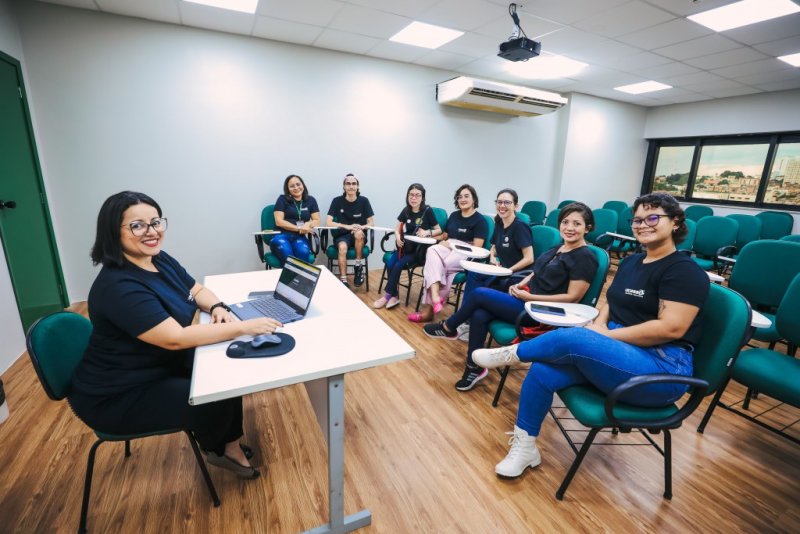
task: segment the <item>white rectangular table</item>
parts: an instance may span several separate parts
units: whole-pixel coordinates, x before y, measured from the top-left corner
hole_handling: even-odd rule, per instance
[[[304,384],[328,444],[329,523],[308,532],[347,532],[371,524],[371,513],[367,509],[345,517],[343,496],[344,474],[344,374],[396,361],[412,358],[416,351],[410,346],[324,267],[309,310],[304,320],[285,325],[283,331],[296,339],[296,347],[285,355],[271,358],[231,359],[224,354],[229,342],[199,347],[196,352],[189,400],[190,404],[201,404],[298,383]],[[280,270],[270,270],[205,277],[204,284],[223,300],[230,303],[245,300],[250,291],[275,290]],[[209,316],[203,312],[201,322],[208,322]]]

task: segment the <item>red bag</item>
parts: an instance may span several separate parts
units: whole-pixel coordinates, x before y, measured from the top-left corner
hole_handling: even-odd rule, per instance
[[[555,326],[542,324],[541,323],[533,326],[525,326],[521,327],[521,331],[525,339],[520,339],[519,337],[515,338],[512,344],[516,344],[527,339],[530,339],[555,329]],[[525,286],[520,286],[520,289],[527,291],[531,290],[526,284]]]

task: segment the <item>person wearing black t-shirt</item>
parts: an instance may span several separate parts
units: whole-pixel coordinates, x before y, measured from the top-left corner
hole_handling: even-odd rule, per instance
[[[520,476],[526,468],[538,466],[542,459],[535,442],[552,401],[553,393],[573,385],[590,383],[606,394],[632,377],[649,374],[667,374],[689,376],[693,373],[692,353],[701,333],[701,312],[709,292],[709,278],[693,260],[675,249],[687,234],[684,212],[672,196],[660,192],[636,198],[632,223],[633,234],[645,248],[647,253],[630,256],[622,263],[607,293],[607,302],[592,325],[585,328],[559,329],[514,346],[474,351],[473,360],[486,369],[521,361],[532,362],[520,395],[519,409],[508,456],[495,467],[496,474],[507,477]],[[666,406],[680,398],[689,388],[685,385],[674,383],[660,383],[641,386],[621,396],[619,400],[634,405],[651,407]]]
[[[598,268],[598,262],[593,252],[586,246],[585,235],[594,228],[594,218],[591,209],[583,203],[570,203],[559,211],[559,229],[564,242],[540,255],[534,263],[533,272],[516,284],[510,286],[506,292],[480,286],[466,295],[460,308],[447,321],[425,325],[424,331],[428,336],[455,339],[458,327],[468,321],[470,325],[466,363],[463,375],[454,387],[461,391],[468,391],[489,374],[488,370],[480,367],[473,359],[478,349],[484,345],[490,322],[496,319],[513,323],[524,310],[524,303],[532,300],[556,302],[579,302],[589,288]]]
[[[365,242],[365,232],[363,226],[372,226],[374,213],[368,199],[360,194],[359,180],[351,173],[346,175],[343,184],[344,194],[333,199],[327,217],[326,226],[332,226],[338,228],[333,231],[334,241],[338,254],[338,264],[341,281],[345,286],[349,286],[346,275],[348,248],[354,248],[355,252],[354,277],[354,285],[358,287],[364,284],[365,278],[363,256],[363,250]]]
[[[478,211],[478,194],[471,185],[465,184],[457,188],[454,198],[454,205],[458,210],[451,213],[445,226],[444,232],[434,237],[441,242],[428,248],[423,272],[424,280],[423,311],[409,314],[408,319],[413,322],[428,322],[442,309],[455,275],[462,270],[459,262],[467,257],[453,247],[459,242],[481,247],[488,237],[488,225],[485,218]]]
[[[269,317],[235,322],[229,308],[208,289],[195,281],[177,261],[161,249],[167,226],[160,207],[153,199],[142,193],[124,191],[107,198],[100,210],[97,223],[97,234],[91,255],[93,263],[103,265],[89,292],[88,308],[93,330],[83,358],[75,371],[68,400],[75,413],[94,430],[120,435],[137,434],[176,428],[189,429],[206,453],[209,463],[232,471],[244,478],[256,478],[260,473],[248,463],[252,450],[238,441],[242,436],[242,398],[236,398],[193,406],[188,403],[192,360],[195,347],[229,340],[239,336],[272,333],[281,324]],[[197,309],[210,313],[211,324],[192,324]]]
[[[276,255],[283,266],[287,257],[291,255],[304,261],[309,261],[311,257],[309,240],[313,234],[314,230],[320,223],[320,216],[318,204],[314,197],[310,196],[302,178],[296,175],[289,175],[285,180],[283,186],[283,195],[279,196],[275,203],[274,212],[275,226],[283,232],[272,237],[270,241],[271,252]]]
[[[395,229],[395,236],[397,248],[386,263],[387,277],[387,282],[384,295],[373,303],[373,307],[391,309],[399,304],[398,291],[398,285],[401,275],[416,258],[418,244],[403,239],[407,235],[414,235],[420,237],[429,237],[442,233],[432,209],[425,202],[425,189],[420,183],[412,183],[407,190],[406,205],[397,218],[398,222]]]

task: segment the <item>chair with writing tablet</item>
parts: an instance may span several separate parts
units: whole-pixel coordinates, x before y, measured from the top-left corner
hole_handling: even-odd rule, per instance
[[[270,243],[275,234],[279,233],[280,231],[274,233],[255,234],[255,241],[260,261],[265,264],[265,269],[280,268],[282,267],[280,260],[270,249]],[[261,228],[262,232],[271,232],[276,230],[274,215],[274,203],[263,207],[261,215]],[[310,248],[311,252],[308,258],[299,258],[309,263],[313,264],[319,249],[319,238],[314,232],[310,236]]]
[[[328,268],[332,271],[338,260],[338,251],[333,234],[333,229],[328,229],[321,234],[321,247],[325,252],[327,258]],[[365,241],[362,250],[362,257],[364,261],[365,277],[365,289],[369,293],[369,256],[374,247],[374,230],[370,228],[364,230],[365,236]],[[356,259],[356,249],[348,246],[346,257],[347,261]],[[338,223],[336,216],[332,219]],[[330,240],[332,244],[328,244]],[[339,273],[342,275],[347,273]]]

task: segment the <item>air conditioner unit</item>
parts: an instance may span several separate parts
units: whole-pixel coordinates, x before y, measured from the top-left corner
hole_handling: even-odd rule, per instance
[[[556,111],[565,105],[569,100],[559,94],[515,85],[476,79],[460,76],[436,85],[437,102],[444,105],[481,110],[518,116],[536,116]]]

